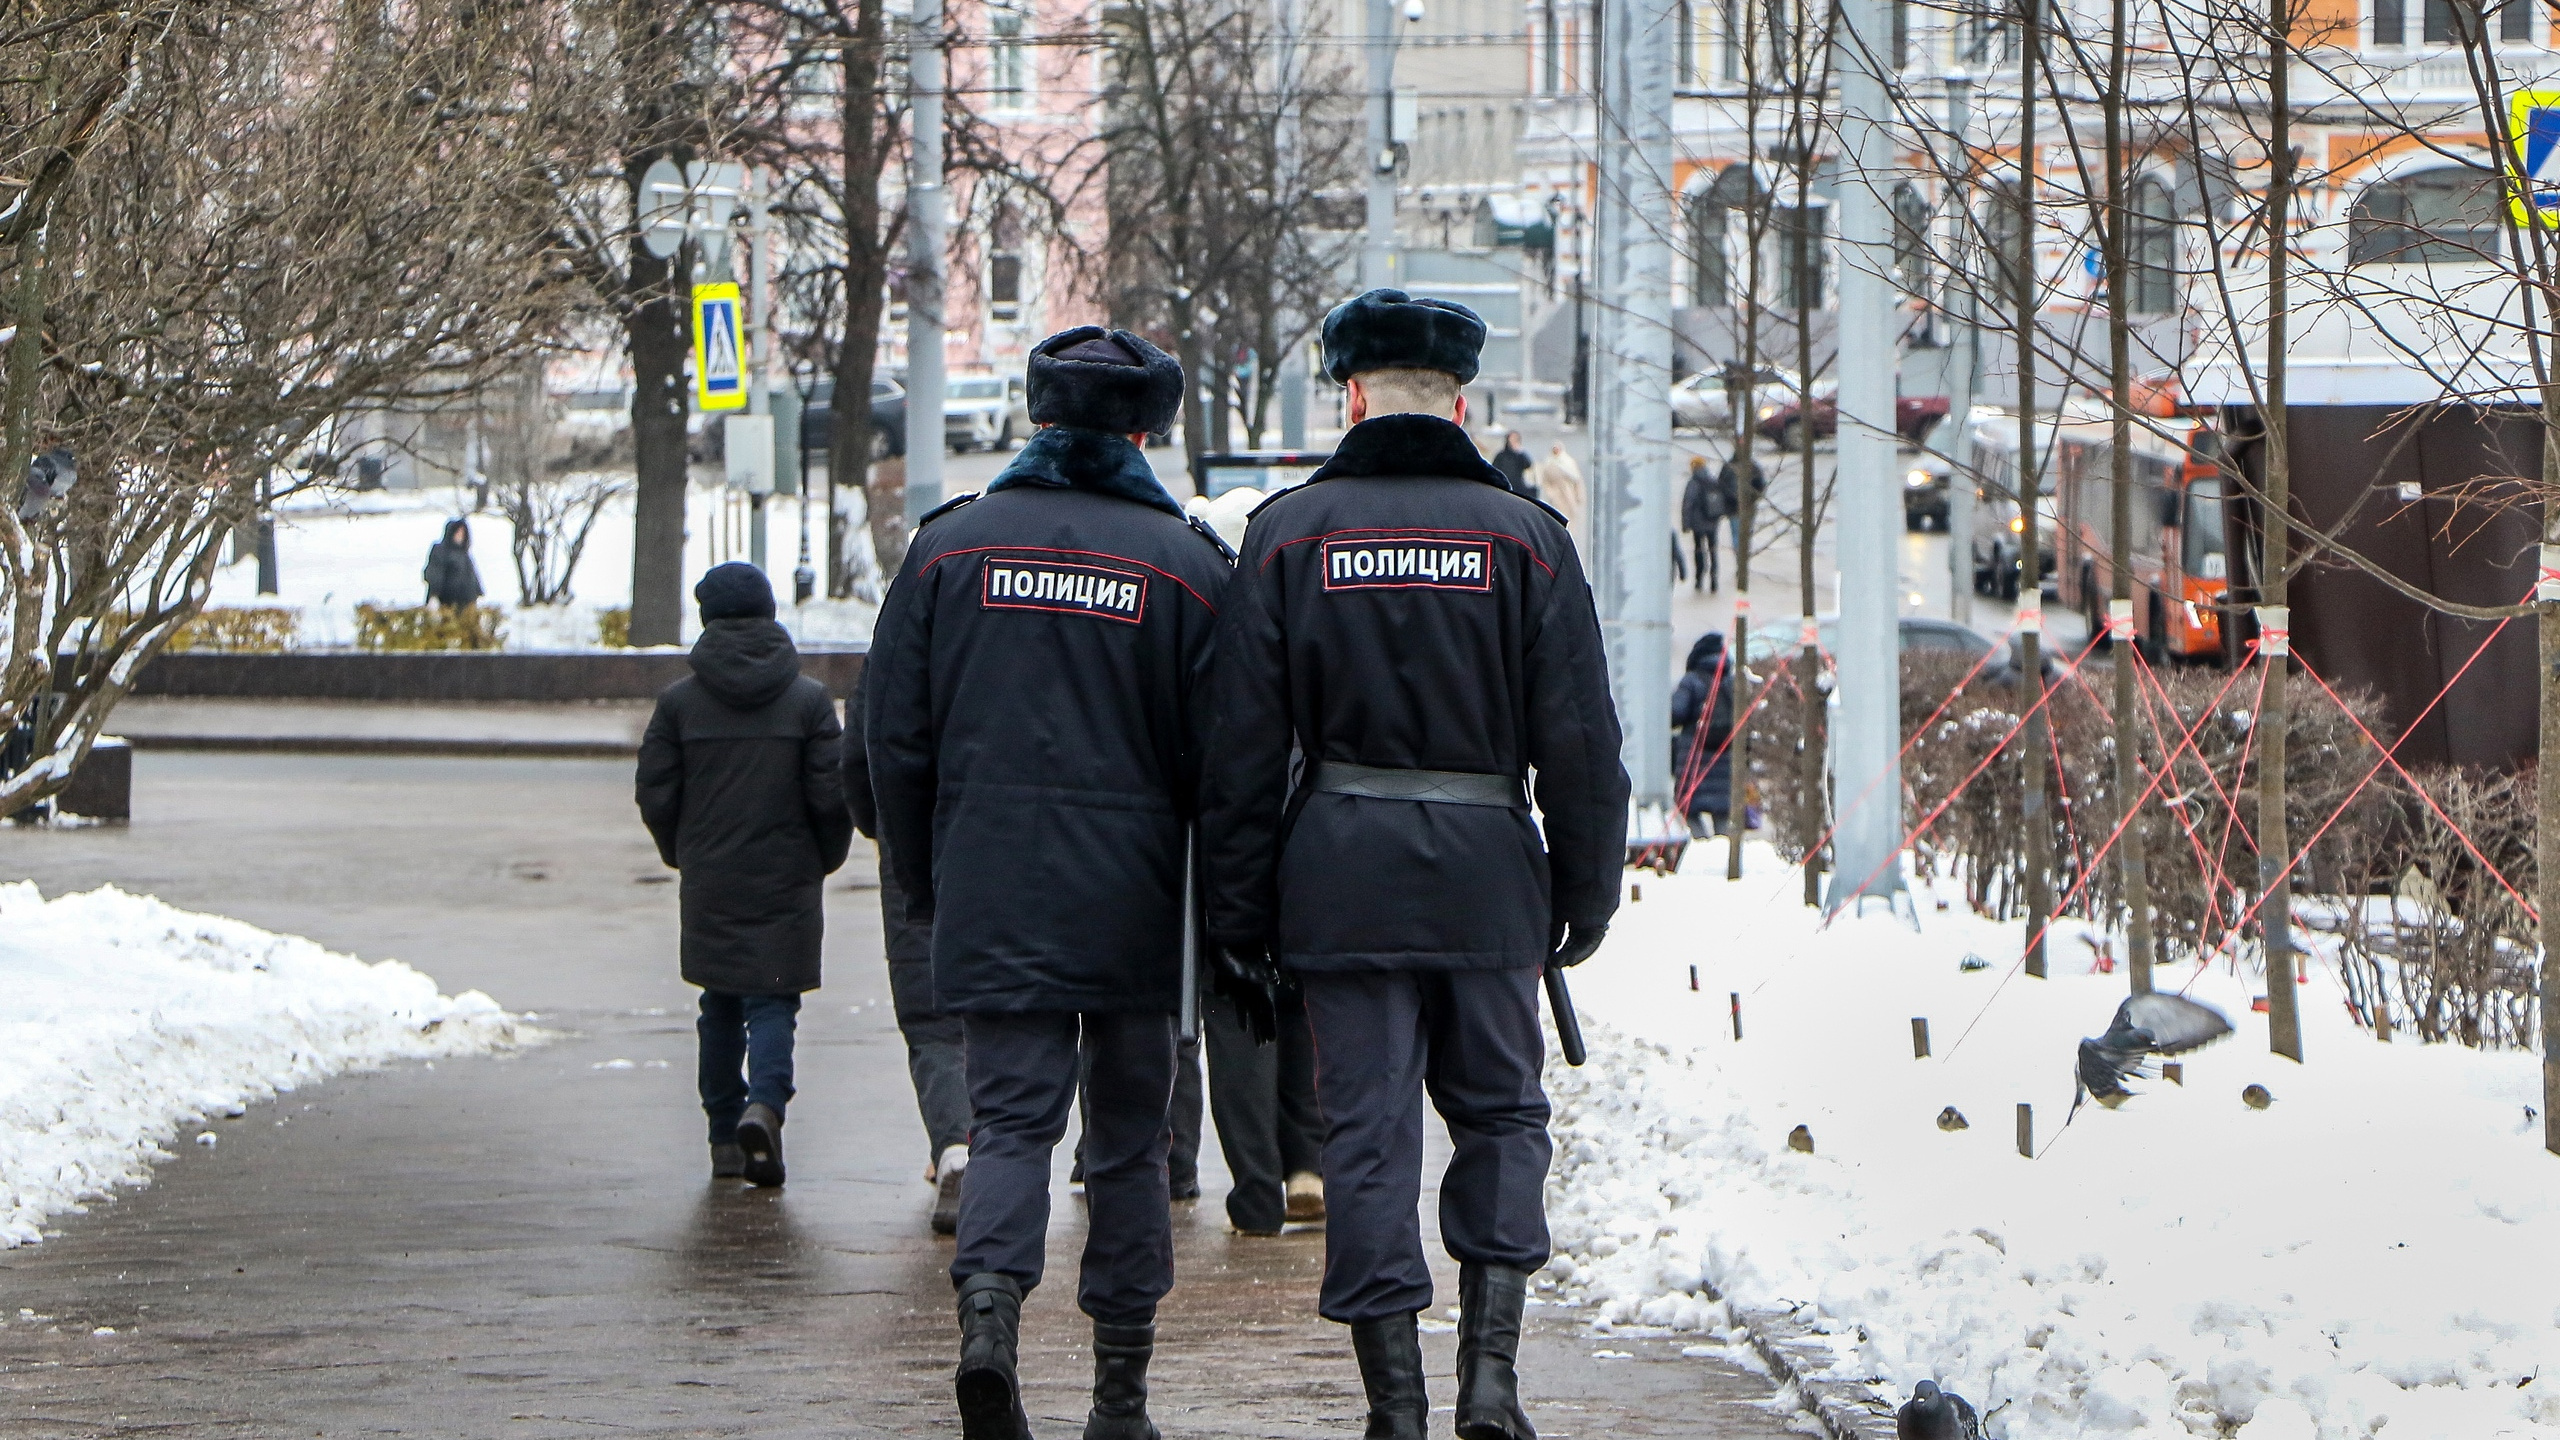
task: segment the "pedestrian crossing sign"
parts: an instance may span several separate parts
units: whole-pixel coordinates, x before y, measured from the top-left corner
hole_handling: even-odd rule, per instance
[[[747,350],[742,322],[740,288],[733,282],[698,284],[692,290],[694,359],[698,408],[706,412],[744,409],[747,403]]]
[[[2511,206],[2519,222],[2538,216],[2543,224],[2560,226],[2560,89],[2518,90],[2511,98],[2511,138],[2515,147],[2516,189]]]

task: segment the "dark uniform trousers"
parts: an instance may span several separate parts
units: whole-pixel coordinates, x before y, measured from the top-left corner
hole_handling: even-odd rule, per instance
[[[1328,1240],[1319,1311],[1327,1320],[1350,1324],[1419,1311],[1430,1306],[1434,1292],[1418,1225],[1425,1092],[1449,1129],[1455,1151],[1440,1188],[1440,1228],[1447,1251],[1456,1259],[1537,1270],[1551,1255],[1542,1193],[1553,1149],[1546,1128],[1551,1111],[1540,1082],[1544,1043],[1537,1014],[1542,972],[1534,967],[1502,970],[1344,971],[1299,972],[1316,1049],[1316,1089],[1327,1126],[1323,1154]]]
[[[1209,1068],[1209,1107],[1233,1185],[1225,1203],[1229,1221],[1239,1230],[1260,1234],[1280,1230],[1285,1220],[1284,1182],[1290,1173],[1321,1172],[1324,1123],[1315,1095],[1315,1057],[1304,1008],[1283,1002],[1276,1041],[1258,1046],[1230,1005],[1204,1000],[1201,1017]]]
[[[936,1005],[931,959],[932,927],[910,921],[905,893],[898,885],[883,842],[879,867],[879,886],[893,1009],[907,1052],[911,1080],[932,1156],[937,1160],[946,1147],[968,1143],[971,1117],[964,1057],[964,1026],[960,1017],[940,1011]]]
[[[1085,1187],[1089,1219],[1081,1270],[1079,1307],[1094,1320],[1109,1325],[1148,1325],[1174,1277],[1167,1172],[1168,1120],[1175,1068],[1175,1025],[1169,1013],[1133,1011],[1100,1013],[1042,1012],[965,1015],[967,1075],[975,1119],[952,1273],[955,1281],[988,1272],[1010,1275],[1028,1292],[1042,1280],[1050,1203],[1051,1158],[1077,1105],[1079,1069],[1086,1076]]]

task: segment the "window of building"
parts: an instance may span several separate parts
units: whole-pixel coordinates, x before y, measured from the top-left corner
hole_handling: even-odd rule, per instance
[[[2502,43],[2529,43],[2532,38],[2533,0],[2423,0],[2422,35],[2428,45],[2448,45],[2474,41],[2492,36]],[[2382,26],[2381,0],[2377,0],[2377,30]],[[2399,22],[2398,33],[2405,33],[2405,17]]]
[[[1731,303],[1730,263],[1727,245],[1729,211],[1712,192],[1700,192],[1689,200],[1689,237],[1692,253],[1690,304],[1697,306],[1723,306]]]
[[[1726,82],[1739,82],[1743,77],[1744,40],[1742,16],[1738,0],[1718,0],[1720,28],[1719,45],[1719,77]]]
[[[1892,196],[1893,258],[1897,283],[1906,294],[1924,295],[1929,285],[1928,262],[1930,205],[1917,186],[1905,181],[1896,186]]]
[[[1020,4],[1000,0],[989,7],[990,54],[989,61],[989,108],[996,111],[1017,112],[1030,109],[1032,72],[1031,49],[1026,36],[1026,17]]]
[[[1001,252],[990,256],[988,291],[990,302],[990,319],[1000,323],[1014,323],[1020,321],[1022,310],[1021,299],[1023,266],[1022,257],[1018,253]]]
[[[1560,20],[1554,4],[1552,0],[1542,11],[1540,46],[1541,58],[1541,92],[1552,96],[1560,92],[1562,71]]]
[[[1908,63],[1908,50],[1910,39],[1910,0],[1890,0],[1891,40],[1888,63],[1894,69],[1899,70]]]
[[[2176,237],[2173,204],[2168,188],[2155,177],[2143,177],[2134,188],[2126,249],[2131,269],[2128,305],[2133,313],[2152,315],[2171,313],[2176,304]]]
[[[2532,40],[2532,22],[2534,7],[2530,0],[2505,0],[2499,7],[2499,38],[2505,42],[2528,43]]]
[[[2397,176],[2368,185],[2355,200],[2349,215],[2349,264],[2429,264],[2479,262],[2498,258],[2501,244],[2498,181],[2494,176],[2461,167],[2440,167]]]
[[[1685,87],[1695,85],[1700,79],[1697,57],[1696,12],[1691,0],[1680,0],[1674,7],[1675,39],[1675,86]]]
[[[1997,292],[1988,298],[1994,307],[2007,307],[2014,313],[2014,302],[2021,283],[2020,250],[2028,229],[2019,191],[2011,184],[1996,182],[1985,187],[1983,223],[1984,246],[1989,258],[1988,272]]]
[[[1825,297],[1828,206],[1811,206],[1800,209],[1790,207],[1774,211],[1772,228],[1780,251],[1781,306],[1790,309],[1820,309]]]
[[[2377,48],[2400,48],[2406,45],[2406,0],[2373,0],[2372,21],[2372,45]]]

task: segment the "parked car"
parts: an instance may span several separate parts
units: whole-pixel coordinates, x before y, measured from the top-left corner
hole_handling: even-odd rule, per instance
[[[1923,442],[1935,425],[1949,413],[1951,402],[1947,396],[1896,396],[1896,429],[1903,443],[1914,446]],[[1790,449],[1800,446],[1802,438],[1798,425],[1800,408],[1791,395],[1782,405],[1763,411],[1759,429],[1764,436]],[[1816,383],[1813,394],[1813,434],[1817,440],[1837,435],[1836,382],[1824,381]]]
[[[950,378],[945,393],[945,438],[952,450],[1009,450],[1018,439],[1027,438],[1034,427],[1029,417],[1024,382],[1019,376],[972,375]]]
[[[875,375],[871,383],[872,438],[870,459],[877,461],[905,453],[905,394],[896,379]],[[833,400],[834,380],[819,380],[801,412],[801,447],[812,455],[824,455],[832,445],[834,426]]]
[[[1230,491],[1245,488],[1271,493],[1301,484],[1330,458],[1330,453],[1271,449],[1222,453],[1205,453],[1197,458],[1192,479],[1198,494],[1214,500]]]
[[[1904,654],[1935,652],[1955,655],[1970,664],[1993,652],[1994,642],[1974,629],[1948,620],[1907,615],[1899,619],[1899,650]],[[1755,663],[1792,654],[1800,649],[1800,620],[1771,621],[1751,633],[1748,647],[1749,659]],[[2023,644],[2013,636],[2007,653],[1985,665],[1980,678],[1997,684],[2011,681],[2023,670]],[[1837,652],[1838,617],[1817,616],[1821,648],[1827,657]],[[2040,667],[2050,679],[2059,673],[2050,652],[2042,654]]]
[[[1673,429],[1701,431],[1711,434],[1728,432],[1731,426],[1730,393],[1722,367],[1690,375],[1673,384],[1671,395]],[[1763,367],[1757,370],[1749,405],[1754,416],[1765,413],[1772,407],[1783,405],[1794,395],[1799,383],[1794,371],[1777,367]]]

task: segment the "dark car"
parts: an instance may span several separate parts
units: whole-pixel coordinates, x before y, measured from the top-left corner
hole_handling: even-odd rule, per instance
[[[1950,397],[1942,396],[1897,396],[1896,409],[1897,432],[1905,445],[1920,445],[1937,423],[1951,412]],[[1803,437],[1799,428],[1800,405],[1791,400],[1765,413],[1758,427],[1762,435],[1789,449],[1799,448]],[[1813,435],[1818,439],[1836,436],[1838,420],[1835,386],[1817,386],[1813,401]]]
[[[905,393],[896,379],[875,375],[871,383],[872,432],[870,457],[874,462],[905,453]],[[823,456],[831,447],[834,429],[833,396],[835,385],[832,379],[820,380],[804,406],[801,423],[801,447],[807,452]]]

